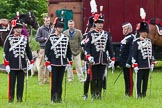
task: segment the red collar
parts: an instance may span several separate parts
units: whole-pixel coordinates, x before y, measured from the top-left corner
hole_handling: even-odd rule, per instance
[[[140,35],[140,40],[144,40],[145,38],[141,36]]]
[[[19,36],[21,35],[19,34],[14,34],[14,36],[18,37]]]
[[[102,32],[102,29],[97,29],[96,27],[95,31],[100,32]]]

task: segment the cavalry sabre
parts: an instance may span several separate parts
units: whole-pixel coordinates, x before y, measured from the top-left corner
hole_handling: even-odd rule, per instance
[[[121,71],[114,82],[114,86],[115,84],[119,78],[122,73],[122,71]]]
[[[26,75],[26,86],[25,97],[25,101],[27,101],[27,86],[28,78],[28,74],[29,68],[28,70],[29,66],[29,60],[27,58],[27,62]]]

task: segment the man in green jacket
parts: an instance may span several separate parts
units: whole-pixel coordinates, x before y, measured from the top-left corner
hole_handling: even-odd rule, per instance
[[[84,80],[82,69],[81,62],[81,51],[82,49],[80,44],[82,39],[82,35],[81,31],[75,28],[75,24],[73,20],[69,20],[68,23],[68,27],[70,28],[65,31],[64,32],[65,35],[69,36],[70,42],[70,47],[72,54],[74,63],[75,63],[76,70],[78,78],[80,82],[83,82]],[[73,75],[72,68],[69,68],[67,71],[68,76],[68,80],[69,82],[73,81],[73,77],[74,79]]]

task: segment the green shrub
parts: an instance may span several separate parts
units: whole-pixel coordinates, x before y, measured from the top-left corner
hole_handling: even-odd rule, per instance
[[[0,64],[4,63],[3,62],[3,56],[4,54],[3,47],[0,47]]]
[[[40,43],[36,42],[35,37],[31,37],[29,43],[30,47],[32,51],[37,50],[39,50],[40,49],[39,44]]]

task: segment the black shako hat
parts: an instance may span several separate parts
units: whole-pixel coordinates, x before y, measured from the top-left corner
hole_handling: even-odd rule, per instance
[[[14,19],[11,21],[13,28],[23,28],[23,21],[20,19]]]
[[[104,15],[102,14],[95,14],[93,18],[94,22],[97,23],[104,23]]]
[[[88,20],[88,25],[87,23],[88,28],[94,27],[94,18],[93,20],[94,16],[90,16]]]
[[[62,18],[56,17],[54,21],[54,26],[57,27],[64,28],[64,19]]]
[[[138,32],[145,32],[149,33],[149,27],[147,22],[140,22]]]

